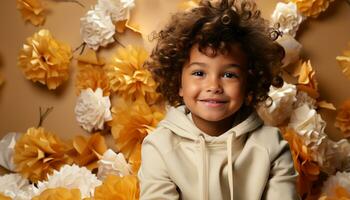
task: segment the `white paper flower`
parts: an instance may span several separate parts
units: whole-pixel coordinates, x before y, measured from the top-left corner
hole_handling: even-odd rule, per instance
[[[293,104],[296,100],[295,96],[296,94],[296,86],[291,84],[286,83],[285,82],[281,88],[276,88],[272,86],[271,85],[270,90],[268,94],[271,98],[272,100],[271,105],[265,105],[270,103],[265,102],[265,103],[259,106],[258,110],[259,116],[263,119],[265,123],[275,126],[280,124],[286,120],[288,118],[289,118],[293,110]],[[271,100],[266,100],[269,101]]]
[[[96,50],[101,46],[105,46],[110,43],[114,42],[115,26],[112,22],[111,17],[104,12],[104,11],[97,7],[96,8],[87,12],[86,16],[80,19],[81,23],[81,27],[80,32],[82,36],[83,40],[87,45],[89,47],[92,49]]]
[[[284,67],[290,64],[294,63],[299,60],[300,56],[300,53],[302,49],[302,45],[296,40],[291,36],[287,34],[282,35],[284,36],[278,38],[277,41],[284,49],[285,53],[285,55],[282,61],[283,65],[281,66]]]
[[[280,27],[279,26],[279,30],[286,34],[288,34],[294,37],[295,37],[297,31],[300,24],[303,20],[303,16],[298,12],[297,6],[294,2],[289,2],[288,4],[280,2],[278,3],[277,3],[276,7],[271,17],[273,23],[275,24],[279,23]]]
[[[340,186],[347,190],[348,193],[350,193],[350,173],[348,172],[337,172],[336,175],[330,176],[324,183],[322,189],[322,193],[327,195],[329,197],[333,197],[337,196],[334,192],[335,187]]]
[[[58,171],[55,170],[52,175],[48,175],[48,180],[43,182],[38,182],[37,186],[37,190],[34,192],[38,195],[45,190],[49,188],[53,188],[62,187],[69,189],[80,189],[81,194],[82,198],[92,197],[94,192],[94,188],[102,184],[102,183],[95,175],[91,173],[91,171],[84,167],[80,167],[76,165],[65,165]]]
[[[97,175],[100,180],[103,180],[110,174],[116,175],[121,177],[129,175],[131,175],[132,170],[130,165],[129,165],[125,159],[125,158],[122,153],[116,154],[113,150],[109,149],[108,149],[103,155],[101,159],[98,162],[98,173]]]
[[[96,6],[99,9],[105,12],[106,15],[109,15],[114,23],[120,21],[129,19],[130,11],[135,5],[134,0],[99,0]]]
[[[10,197],[15,200],[29,200],[34,196],[34,192],[33,190],[34,186],[30,185],[28,180],[23,178],[21,175],[17,174],[6,174],[8,175],[1,176],[0,179],[0,193],[2,193],[7,196]]]
[[[95,92],[90,88],[86,89],[87,90],[82,90],[79,97],[78,97],[75,109],[76,118],[80,125],[86,130],[90,132],[94,129],[103,129],[105,120],[106,121],[113,119],[111,114],[110,109],[111,104],[108,96],[103,96],[103,92],[101,88],[97,88]]]
[[[11,171],[15,171],[15,165],[13,161],[13,157],[14,149],[16,142],[20,136],[20,133],[10,132],[3,137],[0,142],[0,165],[5,168]]]
[[[310,109],[316,109],[317,107],[316,105],[317,101],[309,96],[306,92],[302,91],[298,91],[296,97],[297,101],[294,104],[294,108],[297,108],[304,105],[304,104],[308,105]]]
[[[293,128],[298,134],[303,135],[310,135],[314,132],[316,132],[320,134],[324,134],[324,129],[326,125],[326,123],[316,111],[316,110],[312,109],[306,104],[303,105],[294,110],[291,116],[290,122],[288,126]]]

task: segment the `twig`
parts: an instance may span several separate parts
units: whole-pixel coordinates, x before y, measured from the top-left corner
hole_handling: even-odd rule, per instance
[[[77,0],[53,0],[55,1],[59,1],[57,2],[61,1],[64,2],[68,2],[75,3],[84,8],[85,8],[85,6]]]
[[[42,113],[42,109],[43,108],[39,107],[39,111],[40,117],[39,122],[37,127],[41,127],[43,122],[47,116],[53,109],[53,107],[50,107],[46,109],[44,113]]]
[[[81,47],[81,50],[79,54],[79,55],[83,55],[82,54],[84,51],[86,44],[84,41],[83,43],[78,46],[78,47],[74,49],[73,53],[74,53],[80,49]]]
[[[122,44],[115,36],[115,34],[113,37],[116,42],[124,48],[125,48],[125,45]]]

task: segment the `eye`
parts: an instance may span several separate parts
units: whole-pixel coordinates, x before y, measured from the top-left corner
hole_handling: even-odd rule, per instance
[[[239,78],[238,74],[237,73],[229,72],[225,72],[223,75],[224,78]]]
[[[199,77],[204,76],[204,72],[202,71],[194,71],[194,73],[193,71],[191,75],[196,76],[201,76]]]

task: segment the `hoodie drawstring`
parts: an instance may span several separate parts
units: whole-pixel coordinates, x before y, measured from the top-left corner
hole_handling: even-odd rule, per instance
[[[230,134],[227,139],[227,150],[228,166],[228,177],[229,185],[230,195],[230,199],[233,200],[233,175],[232,158],[232,146],[233,134]]]
[[[200,146],[200,151],[201,155],[200,156],[201,160],[202,161],[198,162],[199,168],[199,188],[200,186],[199,190],[201,194],[201,200],[208,200],[208,179],[207,172],[208,168],[207,163],[207,155],[205,141],[203,134],[202,136],[201,134],[198,141]]]

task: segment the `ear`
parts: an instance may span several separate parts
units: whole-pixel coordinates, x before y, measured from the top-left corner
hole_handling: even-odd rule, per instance
[[[183,97],[183,90],[181,86],[179,89],[178,95],[179,94],[180,97]]]

